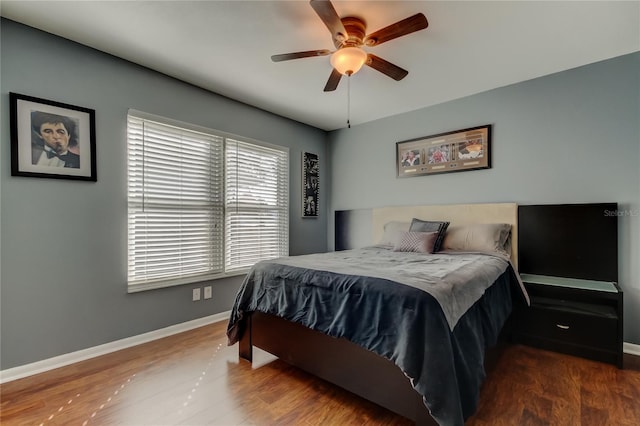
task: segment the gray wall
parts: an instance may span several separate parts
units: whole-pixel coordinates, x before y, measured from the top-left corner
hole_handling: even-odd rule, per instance
[[[329,187],[323,187],[320,218],[301,220],[301,151],[319,153],[322,177],[327,174],[325,132],[222,97],[72,42],[3,19],[1,23],[1,80],[2,136],[0,176],[1,234],[1,369],[6,369],[217,313],[230,309],[242,276],[213,281],[213,299],[191,303],[191,285],[127,294],[126,279],[127,268],[126,111],[131,108],[283,146],[290,147],[290,253],[297,254],[326,251],[326,198]],[[98,182],[94,183],[10,176],[9,91],[96,109]]]
[[[522,204],[617,202],[625,215],[619,218],[619,277],[625,300],[625,341],[640,344],[640,110],[640,52],[479,94],[439,105],[330,133],[331,191],[330,206],[329,247],[333,247],[333,211],[393,205],[493,202],[516,202]],[[493,124],[493,169],[400,179],[395,178],[395,142],[483,124]]]

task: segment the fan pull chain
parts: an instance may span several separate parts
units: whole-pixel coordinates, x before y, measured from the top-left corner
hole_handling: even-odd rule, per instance
[[[351,128],[350,119],[350,82],[351,74],[348,74],[347,77],[348,92],[347,113],[347,120],[348,128]]]

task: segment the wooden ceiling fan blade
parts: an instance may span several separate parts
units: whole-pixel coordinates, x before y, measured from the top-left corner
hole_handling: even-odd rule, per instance
[[[402,36],[424,29],[428,27],[428,22],[424,14],[419,13],[381,29],[369,35],[365,38],[364,43],[369,46],[375,46]]]
[[[323,56],[329,55],[332,51],[325,49],[321,50],[317,50],[296,52],[284,54],[271,55],[271,59],[273,62],[277,62],[310,57]]]
[[[341,79],[342,75],[341,73],[334,69],[333,70],[325,86],[324,91],[327,92],[336,90],[337,87]]]
[[[338,14],[330,1],[326,0],[310,0],[310,4],[311,6],[330,31],[334,40],[342,41],[348,39],[348,34]]]
[[[402,80],[408,73],[408,71],[401,68],[377,56],[372,54],[368,54],[366,64],[372,68],[392,78],[397,81]]]

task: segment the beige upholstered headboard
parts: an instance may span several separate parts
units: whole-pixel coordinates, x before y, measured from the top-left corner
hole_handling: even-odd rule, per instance
[[[412,206],[385,207],[372,209],[372,237],[374,244],[381,240],[384,230],[384,225],[390,221],[400,221],[409,222],[414,218],[425,220],[450,221],[450,226],[465,225],[479,223],[507,223],[512,225],[512,232],[511,257],[513,264],[517,267],[518,227],[517,229],[518,209],[516,203],[492,203],[488,204],[468,204],[446,205]]]

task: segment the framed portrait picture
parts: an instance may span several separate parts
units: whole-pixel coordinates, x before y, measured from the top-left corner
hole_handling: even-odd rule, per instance
[[[95,110],[14,93],[10,93],[11,159],[11,175],[15,176],[96,181],[96,161]]]
[[[303,200],[303,212],[302,217],[318,217],[319,199],[319,172],[318,155],[306,152],[302,152],[302,158],[303,192],[302,196]]]
[[[476,127],[438,134],[396,143],[396,159],[397,177],[407,177],[465,171],[491,168],[491,125]]]

